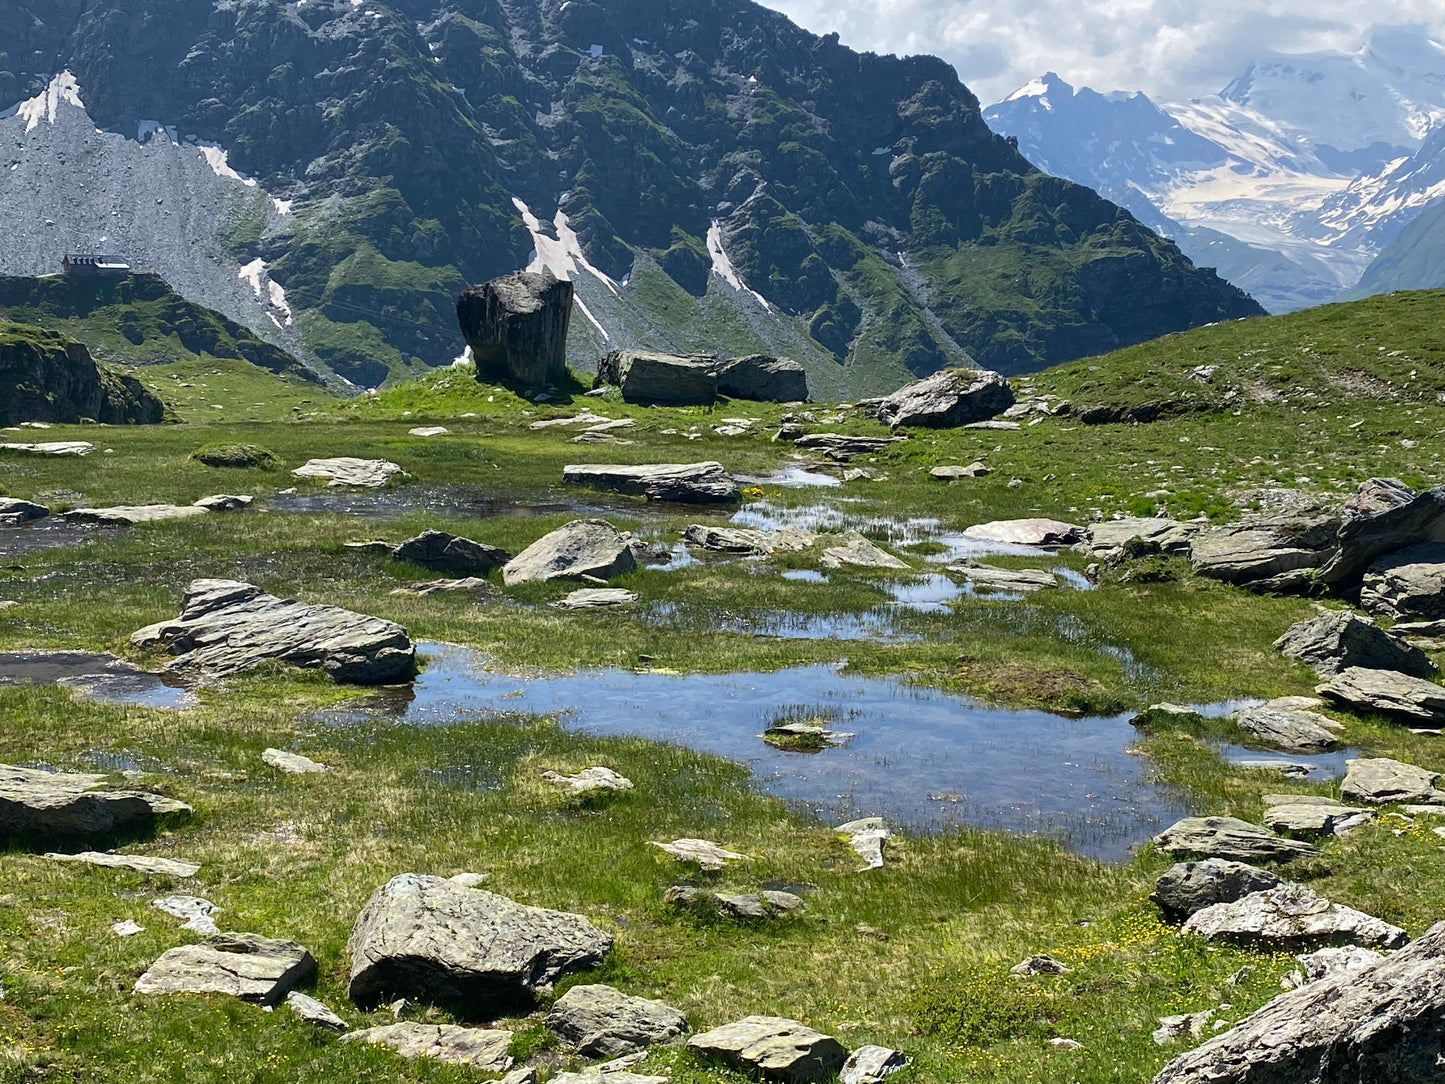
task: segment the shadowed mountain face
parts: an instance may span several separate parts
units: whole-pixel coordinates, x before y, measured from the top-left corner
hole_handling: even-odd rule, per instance
[[[216,225],[238,267],[259,258],[285,294],[308,355],[365,384],[412,365],[446,363],[461,349],[451,307],[462,286],[530,265],[574,279],[582,311],[572,324],[571,363],[584,368],[616,346],[790,352],[809,368],[817,388],[877,391],[970,356],[985,366],[1018,372],[1260,309],[1249,299],[1089,190],[1040,173],[982,123],[977,100],[940,59],[862,56],[745,0],[392,0],[307,0],[302,4],[255,0],[72,0],[42,4],[0,0],[0,25],[23,28],[0,63],[0,89],[14,101],[39,93],[59,70],[72,71],[89,115],[100,127],[134,136],[159,123],[160,137],[216,144],[286,210]]]

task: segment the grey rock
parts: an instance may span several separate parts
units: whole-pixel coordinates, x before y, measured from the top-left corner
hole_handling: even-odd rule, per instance
[[[1305,662],[1327,679],[1351,667],[1394,671],[1422,677],[1434,672],[1435,666],[1423,652],[1375,625],[1373,621],[1347,610],[1336,610],[1323,613],[1293,626],[1275,642],[1274,647],[1287,656]]]
[[[1303,885],[1286,882],[1278,887],[1254,893],[1236,901],[1212,905],[1193,914],[1182,928],[1184,933],[1232,943],[1290,948],[1295,946],[1349,944],[1397,948],[1409,942],[1405,931],[1364,913],[1330,902]]]
[[[802,898],[793,893],[779,890],[763,890],[759,894],[764,904],[776,912],[788,912],[803,909],[806,905]]]
[[[314,976],[317,967],[310,953],[298,943],[247,933],[226,933],[209,937],[200,944],[180,946],[166,951],[137,981],[134,988],[140,994],[194,994],[221,993],[268,1005],[275,1005],[293,988]]]
[[[749,1016],[739,1021],[694,1036],[687,1041],[688,1048],[702,1055],[715,1058],[744,1071],[754,1071],[770,1078],[793,1082],[803,1082],[825,1079],[840,1070],[849,1052],[836,1039],[818,1032],[795,1020],[763,1016]]]
[[[1338,534],[1338,553],[1318,572],[1317,581],[1341,594],[1358,586],[1371,565],[1382,556],[1417,544],[1445,542],[1445,486],[1405,498],[1411,491],[1395,479],[1368,481],[1369,493],[1357,494],[1347,506]]]
[[[555,608],[566,611],[586,609],[607,608],[634,603],[638,598],[636,593],[624,589],[602,588],[585,588],[571,592],[564,598],[550,604]]]
[[[574,293],[571,282],[559,281],[551,275],[518,271],[466,289],[459,295],[456,307],[458,320],[475,362],[477,381],[508,380],[535,387],[555,383],[565,377],[566,344]]]
[[[1165,1045],[1187,1035],[1196,1038],[1202,1036],[1204,1029],[1214,1017],[1214,1010],[1206,1010],[1199,1012],[1174,1015],[1159,1018],[1159,1026],[1152,1034],[1153,1041],[1158,1045]]]
[[[154,504],[135,506],[120,506],[104,508],[78,508],[62,513],[60,517],[68,522],[95,525],[126,526],[137,524],[189,518],[207,514],[207,509],[196,505],[181,506],[166,504]]]
[[[0,443],[0,452],[9,452],[53,456],[74,456],[83,457],[93,452],[95,447],[92,443],[81,441],[57,441],[53,442],[8,442]]]
[[[43,857],[50,861],[71,862],[110,868],[119,868],[141,873],[186,878],[194,876],[200,869],[200,864],[152,856],[119,854],[86,851],[75,853],[46,853]]]
[[[15,526],[50,516],[50,510],[45,506],[17,498],[0,497],[0,525]]]
[[[969,558],[948,565],[946,571],[963,579],[977,588],[1010,592],[1029,593],[1042,589],[1059,588],[1059,582],[1052,572],[1040,569],[1009,569],[981,564]]]
[[[1335,749],[1340,743],[1328,724],[1338,725],[1326,717],[1307,711],[1284,711],[1265,706],[1257,706],[1240,710],[1233,717],[1237,726],[1255,742],[1288,752],[1312,753]]]
[[[875,454],[908,438],[902,437],[871,437],[832,433],[813,433],[796,437],[793,442],[796,447],[819,452],[838,462],[847,462],[857,455]]]
[[[714,364],[711,368],[717,380],[717,393],[733,398],[788,403],[806,401],[809,393],[805,370],[802,365],[791,359],[754,354]]]
[[[1418,803],[1426,805],[1445,805],[1445,790],[1437,787],[1440,773],[1388,758],[1355,758],[1347,761],[1347,772],[1339,790],[1343,799],[1373,804],[1399,803]]]
[[[18,837],[64,838],[68,839],[101,838],[125,834],[144,834],[153,829],[157,815],[191,813],[190,806],[154,795],[132,791],[99,789],[107,784],[103,776],[42,771],[0,764],[0,839]]]
[[[1167,914],[1176,917],[1186,917],[1215,904],[1233,902],[1251,894],[1276,887],[1283,882],[1274,873],[1240,862],[1212,858],[1201,861],[1177,863],[1159,878],[1150,898]]]
[[[1197,575],[1256,590],[1289,593],[1299,593],[1309,585],[1312,572],[1328,557],[1328,553],[1298,544],[1271,527],[1236,527],[1201,532],[1191,539],[1189,554],[1192,568]]]
[[[1154,842],[1164,852],[1174,854],[1195,854],[1241,862],[1270,861],[1288,861],[1302,856],[1318,854],[1318,848],[1310,844],[1281,837],[1260,826],[1230,817],[1183,818],[1155,837]]]
[[[490,581],[477,577],[465,577],[456,579],[444,579],[412,583],[393,589],[389,593],[395,595],[413,595],[424,597],[431,594],[461,592],[481,594],[492,592],[494,588]]]
[[[1069,974],[1073,970],[1061,962],[1046,955],[1032,955],[1010,968],[1010,973],[1017,976],[1029,977],[1042,974],[1055,975]]]
[[[347,1032],[349,1028],[345,1021],[322,1002],[305,994],[293,990],[286,995],[286,1006],[302,1020],[324,1030],[340,1034]]]
[[[1008,544],[1046,547],[1058,547],[1072,545],[1082,540],[1086,531],[1082,526],[1044,518],[1030,518],[1013,520],[995,521],[971,526],[963,532],[967,538]]]
[[[1298,957],[1307,982],[1314,982],[1344,974],[1367,970],[1385,959],[1382,954],[1367,948],[1352,945],[1327,947]]]
[[[1417,1084],[1440,1077],[1440,1023],[1445,1011],[1445,924],[1438,924],[1413,944],[1366,970],[1340,973],[1279,996],[1230,1030],[1173,1060],[1154,1079],[1153,1084]]]
[[[806,549],[815,543],[817,537],[813,532],[793,527],[785,527],[775,531],[746,528],[718,527],[695,524],[686,529],[683,537],[688,544],[719,552],[766,556],[778,551],[791,552]]]
[[[596,379],[597,386],[609,384],[619,387],[624,400],[631,403],[673,405],[709,405],[715,401],[719,388],[718,378],[713,371],[715,362],[711,359],[639,350],[620,350],[606,355],[599,363]]]
[[[1445,688],[1422,678],[1385,670],[1351,667],[1336,675],[1332,680],[1315,690],[1328,700],[1360,712],[1377,712],[1421,725],[1438,726],[1445,722]]]
[[[987,476],[993,471],[979,460],[967,465],[939,465],[930,469],[929,474],[936,479],[947,481],[963,478],[974,478]]]
[[[531,1066],[523,1066],[506,1073],[497,1084],[537,1084],[537,1070]]]
[[[716,870],[722,868],[727,861],[746,860],[750,856],[737,852],[730,851],[713,841],[702,839],[684,837],[665,843],[653,841],[649,844],[683,861],[696,862],[701,868]]]
[[[765,918],[770,914],[760,896],[753,894],[734,894],[718,892],[714,894],[714,899],[720,913],[735,918]]]
[[[707,895],[704,891],[689,885],[675,885],[668,888],[664,894],[664,902],[672,906],[685,907],[692,907],[701,903]]]
[[[322,773],[329,770],[327,765],[312,760],[304,756],[273,748],[268,748],[262,752],[261,758],[264,763],[286,774],[301,774]]]
[[[565,788],[579,794],[602,790],[613,791],[624,791],[633,789],[632,781],[609,768],[598,766],[593,766],[571,775],[563,775],[554,771],[547,771],[542,774],[541,778],[559,787]]]
[[[141,649],[163,645],[178,658],[167,668],[217,678],[250,669],[269,659],[322,669],[337,682],[370,685],[405,679],[415,671],[414,647],[404,628],[394,623],[333,606],[308,604],[267,595],[254,585],[228,580],[194,580],[187,588],[179,619],[143,628],[133,635],[130,642]]]
[[[219,910],[214,903],[203,898],[187,895],[172,895],[151,900],[152,907],[174,917],[185,919],[183,927],[207,935],[220,934],[213,917]]]
[[[1375,817],[1372,811],[1333,800],[1307,795],[1267,795],[1264,823],[1277,832],[1302,835],[1325,834],[1344,834]]]
[[[430,569],[459,576],[483,576],[506,563],[512,556],[500,548],[440,531],[429,529],[400,544],[393,552],[394,559],[409,561]]]
[[[425,426],[423,427],[415,427],[408,430],[408,434],[412,436],[425,437],[429,437],[449,434],[450,430],[446,427],[442,426]]]
[[[891,831],[881,817],[869,817],[848,822],[835,828],[838,834],[847,838],[848,843],[865,862],[858,872],[881,868],[884,864],[884,844],[891,836]]]
[[[392,478],[405,475],[405,471],[395,463],[383,460],[369,460],[352,457],[311,459],[302,466],[291,471],[292,476],[327,482],[329,487],[351,486],[365,488],[379,488],[385,486]]]
[[[627,538],[605,520],[574,520],[539,539],[503,567],[503,581],[507,586],[555,579],[588,577],[605,580],[637,568],[634,554]]]
[[[1161,517],[1104,520],[1088,526],[1083,544],[1092,555],[1106,558],[1112,556],[1128,542],[1136,538],[1147,544],[1157,544],[1160,552],[1168,555],[1183,556],[1188,554],[1192,539],[1204,528],[1200,524],[1183,522]]]
[[[503,1073],[512,1067],[513,1059],[506,1053],[513,1035],[511,1031],[468,1028],[452,1025],[423,1024],[416,1022],[403,1022],[355,1031],[342,1037],[342,1042],[362,1042],[385,1046],[406,1058],[431,1058],[448,1064],[463,1065],[479,1072]]]
[[[855,567],[905,570],[909,568],[907,564],[868,540],[860,534],[847,533],[839,544],[825,548],[822,553],[821,563],[828,568],[836,568],[846,565]]]
[[[1014,396],[1006,379],[998,373],[986,370],[944,369],[922,379],[906,385],[886,397],[876,413],[880,422],[891,427],[953,428],[993,418],[1014,404]]]
[[[1305,762],[1295,762],[1282,760],[1241,758],[1228,761],[1233,767],[1243,770],[1254,771],[1275,772],[1290,778],[1305,778],[1318,766]]]
[[[236,511],[250,506],[254,501],[254,496],[248,495],[222,494],[216,494],[200,498],[194,502],[195,506],[210,512],[219,512]]]
[[[1361,605],[1371,613],[1388,616],[1398,621],[1423,620],[1437,620],[1445,617],[1445,544],[1432,543],[1411,546],[1377,559],[1365,572],[1360,593]]]
[[[580,1072],[574,1073],[565,1072],[557,1074],[550,1078],[549,1084],[669,1084],[670,1077],[638,1074],[623,1070],[602,1071],[600,1067],[589,1067]]]
[[[600,424],[610,424],[613,420],[585,409],[577,415],[546,418],[528,423],[528,428],[533,431],[582,425],[593,426]]]
[[[629,996],[608,985],[595,984],[574,986],[555,1002],[545,1021],[548,1028],[573,1045],[584,1056],[613,1058],[644,1049],[648,1046],[672,1042],[689,1031],[683,1013],[661,1001]]]
[[[568,465],[563,468],[563,483],[643,497],[650,501],[664,501],[680,503],[734,503],[740,499],[740,492],[736,482],[719,463],[711,461],[686,464],[615,465],[611,464]]]
[[[880,1084],[886,1076],[907,1066],[911,1061],[902,1051],[871,1044],[862,1046],[852,1051],[839,1074],[840,1084]]]
[[[399,996],[423,999],[475,1018],[529,1006],[536,994],[546,994],[561,975],[600,964],[612,947],[612,938],[578,915],[519,904],[508,898],[432,876],[405,874],[394,878],[374,893],[355,922],[346,948],[351,964],[350,995],[359,1005],[372,1005]]]

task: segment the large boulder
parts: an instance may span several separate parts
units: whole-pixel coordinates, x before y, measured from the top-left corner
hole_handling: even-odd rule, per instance
[[[951,368],[941,370],[927,377],[904,386],[885,398],[878,408],[878,420],[891,427],[954,428],[994,417],[1013,405],[1015,400],[1006,378],[993,371]]]
[[[119,506],[104,508],[78,508],[61,513],[61,517],[68,522],[91,525],[124,526],[169,520],[190,518],[207,514],[209,509],[196,505],[149,504],[136,506]]]
[[[158,815],[190,812],[190,807],[162,796],[132,791],[109,791],[97,789],[107,784],[103,776],[45,771],[0,764],[0,838],[95,839],[150,833]]]
[[[503,569],[503,581],[507,586],[555,579],[588,577],[605,580],[636,569],[636,559],[629,539],[604,520],[575,520],[537,540],[506,564]]]
[[[1167,914],[1177,917],[1187,917],[1215,904],[1233,902],[1251,894],[1278,886],[1282,881],[1276,874],[1245,863],[1212,858],[1201,861],[1176,863],[1157,880],[1151,899]]]
[[[1254,893],[1235,901],[1218,903],[1194,913],[1184,925],[1181,932],[1210,940],[1298,951],[1308,947],[1344,944],[1397,948],[1409,942],[1405,931],[1368,914],[1331,902],[1301,884],[1287,882],[1276,887]]]
[[[1351,667],[1395,671],[1416,676],[1424,676],[1434,672],[1435,666],[1424,652],[1379,627],[1372,621],[1348,610],[1336,610],[1323,613],[1294,625],[1275,642],[1274,647],[1287,656],[1298,659],[1312,667],[1323,677],[1332,677]]]
[[[673,405],[711,405],[718,395],[718,377],[713,373],[714,359],[638,350],[620,350],[608,354],[600,361],[595,382],[597,386],[614,385],[620,389],[624,400],[631,403]]]
[[[1398,953],[1367,969],[1338,972],[1278,997],[1228,1031],[1173,1059],[1154,1079],[1153,1084],[1418,1084],[1439,1079],[1442,1037],[1445,1032],[1445,923],[1441,923]]]
[[[629,996],[610,986],[595,984],[574,986],[555,1002],[546,1019],[546,1027],[576,1047],[583,1056],[613,1058],[632,1053],[652,1045],[670,1042],[686,1033],[689,1028],[682,1013],[661,1001]]]
[[[1316,690],[1318,694],[1335,703],[1359,712],[1376,712],[1428,727],[1445,726],[1445,688],[1421,678],[1386,670],[1349,667]]]
[[[1262,705],[1241,710],[1232,717],[1236,724],[1253,742],[1287,752],[1312,753],[1335,749],[1340,743],[1333,730],[1340,725],[1327,717],[1308,710],[1287,710]]]
[[[1384,555],[1422,543],[1445,543],[1445,486],[1416,495],[1397,480],[1372,480],[1346,506],[1344,518],[1338,533],[1338,553],[1318,572],[1317,581],[1341,594],[1357,587],[1372,564]]]
[[[827,1079],[839,1070],[847,1059],[849,1050],[835,1039],[792,1019],[762,1016],[749,1016],[739,1021],[693,1036],[687,1043],[688,1048],[706,1056],[713,1057],[741,1070],[758,1073],[770,1078],[797,1083]]]
[[[308,604],[267,595],[254,585],[230,580],[195,580],[188,586],[178,619],[146,627],[134,633],[130,642],[138,648],[165,646],[177,659],[167,668],[216,678],[244,671],[272,659],[325,670],[336,682],[370,685],[403,680],[415,672],[414,646],[402,625],[333,606]]]
[[[1161,517],[1145,518],[1130,517],[1118,520],[1107,520],[1089,525],[1086,529],[1084,543],[1091,555],[1107,559],[1120,552],[1126,543],[1137,538],[1147,545],[1157,545],[1160,552],[1168,555],[1183,556],[1188,554],[1192,538],[1203,529],[1202,524],[1183,522]]]
[[[407,873],[394,878],[374,893],[355,922],[346,948],[351,962],[350,995],[359,1005],[372,1006],[388,998],[405,997],[438,1004],[471,1019],[494,1017],[513,1010],[528,1010],[536,995],[549,993],[554,983],[565,974],[600,964],[612,947],[612,938],[579,915],[523,905],[507,898],[441,878]]]
[[[734,503],[740,499],[739,486],[722,466],[713,460],[687,464],[651,464],[639,465],[593,464],[563,466],[563,483],[643,497],[650,501],[663,501],[679,503]]]
[[[1192,817],[1182,819],[1154,838],[1154,844],[1167,853],[1197,855],[1226,859],[1239,862],[1282,861],[1319,853],[1318,848],[1310,844],[1281,837],[1263,827],[1231,817]]]
[[[209,937],[199,944],[178,946],[163,953],[135,984],[135,992],[143,994],[194,994],[221,993],[274,1006],[291,990],[314,976],[317,965],[310,953],[298,943],[246,933],[223,933]]]
[[[1347,774],[1341,785],[1341,795],[1344,799],[1376,804],[1402,802],[1441,805],[1445,805],[1445,790],[1437,786],[1440,773],[1388,758],[1355,758],[1347,761]]]
[[[429,529],[399,545],[393,553],[394,559],[409,561],[433,570],[463,576],[482,576],[510,560],[511,555],[499,548],[440,531]]]
[[[118,374],[95,362],[86,346],[57,332],[0,320],[0,426],[12,426],[25,421],[74,424],[86,419],[107,424],[157,423],[164,420],[165,405],[135,377]]]
[[[804,401],[809,397],[806,373],[802,365],[790,359],[758,355],[750,355],[720,362],[711,367],[716,378],[718,393],[733,398],[787,403]]]
[[[532,386],[555,383],[565,378],[566,344],[573,299],[573,285],[550,275],[519,271],[464,290],[457,299],[456,310],[463,335],[472,352],[478,381],[506,380]]]
[[[1416,620],[1437,620],[1445,617],[1445,544],[1428,543],[1409,547],[1377,559],[1365,572],[1360,593],[1361,604],[1372,613],[1403,621]]]

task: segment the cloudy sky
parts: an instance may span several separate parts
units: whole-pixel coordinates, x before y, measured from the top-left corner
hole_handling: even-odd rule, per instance
[[[1054,70],[1071,83],[1101,90],[1143,90],[1160,101],[1219,91],[1247,65],[1249,58],[1265,51],[1295,52],[1326,48],[1358,50],[1372,24],[1423,24],[1437,40],[1445,39],[1445,5],[1439,0],[1222,0],[1204,3],[1199,0],[761,0],[815,33],[839,32],[844,43],[861,51],[938,54],[953,63],[984,104],[990,104],[1045,71]]]

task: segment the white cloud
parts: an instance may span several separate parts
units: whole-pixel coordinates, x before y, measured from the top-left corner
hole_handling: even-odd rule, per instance
[[[1437,0],[1272,0],[1267,5],[1257,0],[969,0],[763,0],[816,34],[837,31],[845,44],[862,51],[936,54],[950,61],[986,106],[1031,79],[1051,69],[1076,86],[1145,91],[1160,102],[1218,91],[1242,72],[1251,58],[1266,52],[1302,52],[1323,49],[1358,50],[1374,25],[1421,24],[1437,39],[1445,39],[1445,7]]]

